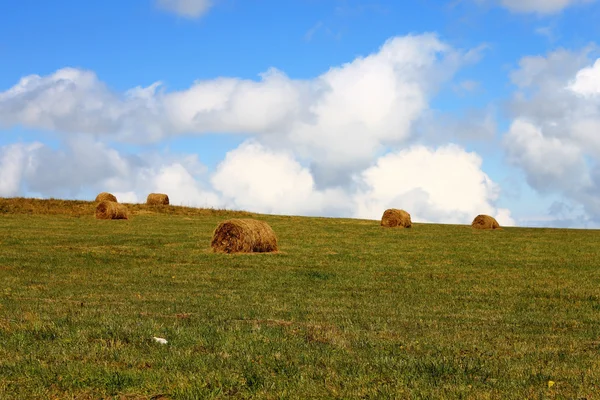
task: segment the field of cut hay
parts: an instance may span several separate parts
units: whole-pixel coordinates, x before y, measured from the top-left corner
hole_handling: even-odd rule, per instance
[[[547,399],[595,399],[600,391],[600,232],[591,230],[529,229],[476,230],[469,226],[412,223],[411,229],[391,229],[380,226],[380,221],[273,216],[168,206],[127,205],[130,220],[96,220],[96,203],[0,198],[0,399],[152,399],[255,398]],[[211,241],[219,222],[238,218],[265,221],[277,236],[277,253],[227,254],[212,251]]]

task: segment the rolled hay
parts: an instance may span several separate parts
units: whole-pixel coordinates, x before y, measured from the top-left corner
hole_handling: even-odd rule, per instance
[[[107,192],[103,192],[99,194],[98,194],[95,200],[96,202],[109,201],[117,203],[118,202],[116,197],[112,194]]]
[[[149,205],[169,205],[169,199],[168,195],[159,193],[152,193],[148,195],[146,204]]]
[[[269,252],[278,251],[277,238],[271,227],[265,222],[252,219],[232,219],[221,222],[215,229],[211,243],[214,252],[235,253],[241,252],[245,253],[258,252]]]
[[[488,215],[478,215],[473,221],[471,225],[473,228],[478,229],[501,229],[500,226],[496,220],[496,219]]]
[[[96,219],[128,219],[128,211],[125,205],[110,201],[101,201],[96,208]]]
[[[410,214],[404,210],[396,209],[387,209],[384,213],[381,220],[381,226],[386,227],[394,227],[409,228],[412,226]]]

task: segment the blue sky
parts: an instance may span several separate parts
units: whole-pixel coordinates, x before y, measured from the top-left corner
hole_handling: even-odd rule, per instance
[[[494,215],[505,225],[599,228],[600,224],[600,66],[595,38],[600,37],[600,2],[593,0],[420,0],[415,2],[339,0],[242,1],[238,0],[57,1],[44,2],[25,0],[4,5],[0,22],[0,196],[93,198],[98,191],[112,191],[123,201],[142,202],[150,191],[168,192],[174,204],[240,209],[267,213],[378,218],[386,207],[406,208],[417,222],[467,223],[480,212]]]

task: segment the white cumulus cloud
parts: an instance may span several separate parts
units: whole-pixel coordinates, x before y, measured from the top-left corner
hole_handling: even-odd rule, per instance
[[[217,168],[211,179],[213,187],[221,193],[226,205],[232,208],[268,213],[314,215],[330,213],[337,215],[348,215],[351,210],[350,205],[341,201],[346,197],[344,193],[338,189],[317,190],[313,177],[309,170],[296,161],[291,154],[270,150],[255,142],[246,142],[236,149],[229,152]]]
[[[574,143],[567,137],[545,137],[540,128],[524,120],[517,119],[512,124],[504,139],[508,157],[511,162],[521,167],[526,172],[527,180],[531,186],[541,191],[554,190],[561,187],[565,189],[575,189],[589,182],[586,177],[587,169],[581,147]]]
[[[354,185],[331,189],[318,189],[309,169],[303,166],[289,153],[274,151],[251,141],[228,153],[211,178],[211,183],[229,208],[238,208],[268,213],[311,215],[323,215],[379,219],[384,210],[392,207],[409,209],[415,221],[425,222],[470,223],[475,215],[482,213],[495,215],[503,225],[514,225],[509,210],[499,209],[493,205],[499,194],[499,188],[481,169],[481,158],[474,153],[469,153],[454,144],[433,149],[422,146],[414,146],[407,149],[386,154],[378,159],[372,166],[355,176]]]
[[[586,96],[600,96],[600,58],[592,66],[586,67],[580,70],[572,81],[568,86],[568,88],[579,94]]]
[[[4,92],[0,92],[0,126],[8,127],[17,125],[66,133],[112,134],[121,133],[125,140],[143,141],[154,140],[164,135],[165,125],[158,116],[161,114],[160,105],[154,98],[154,91],[158,85],[153,85],[148,88],[135,88],[123,94],[118,94],[111,91],[98,78],[94,72],[71,68],[63,68],[48,76],[30,75],[23,78],[11,88]]]
[[[600,222],[600,159],[600,99],[597,88],[600,66],[600,60],[589,60],[590,48],[579,52],[561,50],[550,53],[546,56],[528,57],[521,60],[519,69],[511,75],[518,88],[509,106],[513,115],[513,121],[503,141],[508,159],[512,164],[522,169],[529,185],[540,192],[558,194],[565,200],[583,208],[587,214],[579,219],[594,223]]]
[[[189,89],[168,92],[158,82],[148,87],[136,87],[124,93],[112,92],[93,72],[67,68],[46,76],[29,75],[0,95],[0,125],[9,126],[18,125],[70,133],[110,134],[112,139],[133,143],[157,142],[171,135],[215,133],[245,133],[274,148],[293,149],[298,157],[312,159],[311,169],[319,186],[329,186],[347,183],[352,173],[366,167],[374,157],[387,147],[401,144],[409,138],[414,124],[428,107],[428,102],[442,83],[448,80],[460,66],[477,59],[480,49],[464,52],[456,51],[441,41],[433,33],[390,38],[375,52],[329,70],[310,80],[291,79],[282,72],[273,68],[263,73],[258,81],[224,77],[194,82]]]
[[[32,161],[30,155],[42,146],[42,143],[35,142],[27,144],[18,143],[0,147],[0,197],[12,197],[21,194],[23,176],[24,172]]]
[[[377,163],[360,174],[357,179],[362,189],[356,196],[357,207],[356,216],[375,219],[380,217],[382,210],[389,208],[400,208],[408,210],[415,221],[426,222],[461,223],[470,223],[477,214],[487,214],[496,216],[503,225],[513,225],[514,221],[510,217],[508,210],[497,209],[493,204],[499,193],[499,188],[481,169],[481,158],[474,153],[470,153],[455,145],[448,145],[433,149],[422,146],[416,146],[396,152],[390,153],[378,159]]]
[[[14,196],[26,193],[44,197],[83,198],[92,199],[100,190],[115,193],[121,202],[144,202],[150,192],[168,192],[172,204],[209,207],[220,207],[221,203],[215,193],[205,187],[206,169],[194,155],[184,156],[168,156],[156,154],[128,155],[85,137],[68,140],[61,149],[56,149],[46,146],[41,143],[15,144],[0,147],[0,196]]]

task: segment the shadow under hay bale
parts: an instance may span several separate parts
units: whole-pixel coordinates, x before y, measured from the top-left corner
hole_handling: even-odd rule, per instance
[[[500,226],[496,220],[492,217],[488,215],[478,215],[473,221],[471,225],[473,228],[478,229],[501,229]]]
[[[95,200],[97,202],[105,201],[118,202],[116,197],[112,194],[107,192],[103,192],[99,194],[98,194]]]
[[[168,195],[159,193],[152,193],[148,195],[146,204],[149,205],[169,205],[169,199]]]
[[[404,210],[396,209],[389,209],[384,212],[381,221],[381,226],[386,227],[392,227],[409,228],[412,226],[410,214]]]
[[[125,205],[110,201],[101,201],[96,208],[96,219],[128,219],[128,211]]]
[[[271,227],[265,222],[252,219],[232,219],[224,221],[219,224],[214,232],[213,238],[211,242],[211,246],[214,252],[236,253],[241,252],[245,253],[258,252],[271,252],[278,251],[277,238]]]

